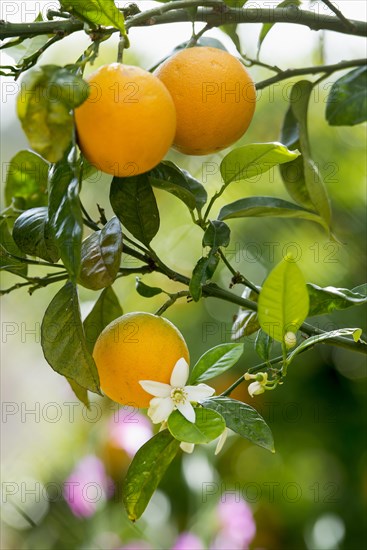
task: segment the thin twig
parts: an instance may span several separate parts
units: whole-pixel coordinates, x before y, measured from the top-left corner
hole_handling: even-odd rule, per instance
[[[354,26],[352,22],[347,18],[346,18],[340,10],[329,0],[322,0],[322,1],[343,23],[346,27],[349,30],[353,32],[354,30]]]

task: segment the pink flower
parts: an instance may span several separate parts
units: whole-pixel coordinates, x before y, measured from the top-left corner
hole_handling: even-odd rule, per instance
[[[204,547],[200,539],[195,535],[188,532],[185,532],[180,534],[176,540],[175,544],[172,548],[172,550],[204,550]]]
[[[151,422],[144,416],[131,407],[123,407],[114,413],[111,418],[108,427],[110,439],[115,446],[125,450],[130,457],[134,456],[135,454],[142,445],[153,436]]]
[[[242,550],[246,550],[256,534],[256,526],[250,506],[240,496],[230,493],[224,493],[218,506],[217,513],[220,524],[220,530],[216,537],[212,546],[212,550]]]
[[[113,491],[113,486],[111,481],[106,474],[103,463],[96,457],[92,455],[88,455],[78,462],[76,466],[64,483],[63,493],[65,499],[74,515],[78,517],[89,517],[93,515],[100,506],[104,504]]]

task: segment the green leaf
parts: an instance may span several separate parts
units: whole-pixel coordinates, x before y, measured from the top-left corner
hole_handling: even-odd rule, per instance
[[[73,380],[69,378],[67,378],[67,380],[76,397],[77,397],[79,401],[83,403],[88,409],[90,408],[90,404],[88,394],[88,390],[78,384]]]
[[[84,388],[96,393],[100,393],[99,378],[96,366],[88,348],[81,319],[77,290],[73,283],[68,282],[54,297],[46,310],[41,327],[41,344],[45,358],[52,368],[61,375],[71,379]]]
[[[350,126],[355,125],[367,120],[367,98],[366,94],[367,82],[367,66],[362,66],[351,71],[336,81],[333,85],[327,99],[326,114],[326,118],[329,124],[333,126]]]
[[[221,374],[235,365],[238,361],[243,353],[243,344],[224,343],[226,344],[221,344],[209,350],[203,354],[195,365],[190,375],[189,382],[190,384],[197,383],[210,379]]]
[[[176,455],[179,448],[179,442],[173,438],[168,430],[164,430],[158,433],[141,447],[135,455],[126,476],[123,488],[123,501],[130,520],[135,522],[143,514],[154,492],[158,486],[168,467]]]
[[[260,414],[253,408],[247,404],[241,402],[227,397],[215,397],[202,402],[205,408],[214,410],[222,415],[225,420],[227,427],[253,443],[271,451],[274,452],[274,443],[272,434],[270,429]]]
[[[273,341],[273,340],[267,333],[260,329],[257,335],[255,342],[255,349],[260,358],[267,362],[269,360],[269,356]]]
[[[341,336],[351,336],[356,343],[360,338],[362,331],[360,328],[343,328],[310,337],[305,340],[295,349],[288,356],[286,362],[288,366],[298,354],[309,347],[313,346],[322,342],[325,342]]]
[[[209,255],[201,258],[199,260],[194,268],[190,281],[189,288],[190,294],[192,298],[195,302],[199,301],[202,295],[202,286],[206,284],[207,281],[211,279],[218,265],[219,261],[219,256],[214,253],[209,253]]]
[[[148,173],[137,176],[124,178],[114,177],[111,184],[110,195],[110,199],[111,205],[115,213],[125,228],[137,239],[144,244],[148,245],[157,233],[159,229],[160,222],[158,209],[155,197],[149,181]]]
[[[94,26],[100,26],[113,27],[119,29],[122,34],[126,37],[125,21],[123,13],[116,7],[114,0],[89,0],[86,2],[82,2],[79,0],[60,0],[61,7],[65,10],[69,12]]]
[[[140,295],[144,297],[149,298],[153,297],[162,293],[163,291],[161,288],[157,287],[151,287],[142,282],[142,280],[138,277],[136,277],[136,289],[139,295]]]
[[[111,285],[115,280],[118,273],[121,261],[122,245],[122,235],[120,223],[115,216],[100,230],[93,233],[82,242],[81,249],[81,267],[79,277],[79,283],[85,287],[94,290],[98,290]]]
[[[203,247],[207,246],[211,247],[215,252],[220,247],[227,247],[230,242],[230,229],[226,223],[217,220],[213,220],[215,221],[210,221],[208,226],[204,234],[202,242]]]
[[[224,157],[219,168],[225,185],[229,185],[231,182],[245,180],[268,171],[273,167],[280,164],[288,162],[296,158],[301,154],[297,151],[290,151],[286,146],[276,142],[271,143],[266,143],[250,144],[234,149]]]
[[[105,327],[111,322],[122,315],[123,311],[116,295],[112,288],[113,287],[108,287],[103,290],[91,311],[83,322],[86,344],[87,348],[90,354],[92,354],[95,343],[98,337]]]
[[[365,289],[363,284],[360,292],[356,289],[351,290],[343,288],[337,288],[330,286],[323,288],[308,282],[307,287],[310,299],[310,309],[309,316],[327,314],[335,310],[342,310],[357,305],[361,305],[367,303],[367,297]]]
[[[13,258],[12,255],[22,258],[25,257],[14,241],[12,236],[9,231],[6,219],[2,219],[0,222],[0,269],[5,270],[20,276],[27,276],[27,264],[22,262],[16,258]]]
[[[186,205],[192,212],[195,208],[200,211],[207,200],[207,194],[202,184],[194,178],[186,171],[181,169],[170,161],[160,162],[158,166],[149,172],[149,181],[153,186],[166,191],[174,195],[186,204]]]
[[[51,167],[49,174],[49,204],[48,209],[49,223],[58,246],[61,258],[69,274],[72,281],[76,282],[79,274],[80,267],[82,235],[83,227],[82,216],[79,198],[79,183],[72,170],[66,158]]]
[[[274,268],[267,278],[260,292],[258,303],[258,316],[261,328],[274,339],[280,342],[284,343],[284,336],[288,331],[295,332],[297,331],[307,316],[309,308],[309,298],[305,281],[302,273],[291,257],[286,257]]]
[[[74,122],[71,109],[78,106],[88,97],[89,87],[83,79],[64,68],[53,65],[45,65],[26,72],[23,78],[17,102],[17,112],[24,131],[32,148],[50,162],[56,162],[62,159],[71,142]]]
[[[262,26],[259,37],[258,42],[258,56],[261,48],[261,46],[265,38],[274,25],[276,23],[264,23]],[[279,8],[291,6],[297,7],[301,5],[301,0],[284,0],[277,5],[276,8]]]
[[[47,192],[47,185],[48,163],[38,155],[30,151],[24,150],[17,153],[10,161],[7,174],[5,188],[5,199],[6,205],[10,205],[14,198],[22,200],[22,208],[25,210],[29,208],[40,206],[46,206],[48,201]]]
[[[292,218],[301,219],[315,222],[327,228],[326,224],[320,216],[314,212],[305,209],[297,205],[281,199],[273,197],[247,197],[249,198],[240,199],[223,207],[219,212],[218,219],[223,220],[236,218],[255,217],[269,217]]]
[[[24,39],[21,43],[17,43],[17,39],[14,40],[15,44],[12,46],[10,45],[10,41],[6,43],[6,54],[12,57],[15,62],[17,67],[22,67],[23,63],[26,66],[28,58],[40,50],[48,41],[50,37],[46,34],[47,35],[39,35],[28,39]],[[41,12],[33,22],[43,21]]]
[[[20,215],[15,221],[13,229],[13,238],[19,249],[26,254],[38,257],[50,262],[57,262],[60,256],[57,244],[54,239],[48,221],[48,211],[47,207],[40,207],[27,210]]]
[[[167,423],[169,430],[175,439],[184,442],[196,444],[206,444],[220,436],[223,432],[226,426],[224,419],[219,413],[211,410],[200,407],[195,408],[196,419],[194,424],[190,422],[177,410],[173,411],[169,417]]]
[[[238,340],[244,336],[247,336],[252,334],[259,330],[260,326],[258,321],[257,314],[255,311],[250,310],[240,307],[238,315],[236,317],[232,327],[232,340]],[[249,288],[245,288],[242,294],[242,297],[257,303],[259,294],[255,292]]]

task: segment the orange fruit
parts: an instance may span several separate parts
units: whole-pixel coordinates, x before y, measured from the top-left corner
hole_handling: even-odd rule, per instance
[[[101,388],[106,395],[116,402],[135,407],[147,408],[153,396],[144,391],[138,382],[142,380],[151,380],[165,383],[169,383],[172,371],[178,359],[183,358],[189,363],[189,352],[182,334],[171,322],[164,318],[149,313],[139,312],[124,314],[112,322],[103,330],[96,342],[93,353],[100,378]]]
[[[180,51],[164,62],[154,73],[165,85],[170,93],[175,104],[177,116],[177,127],[173,146],[182,153],[193,155],[202,155],[216,152],[229,146],[240,138],[245,132],[249,126],[255,110],[256,92],[254,83],[249,73],[240,61],[225,51],[210,47],[193,47]]]
[[[90,96],[75,112],[75,119],[80,149],[89,162],[103,172],[121,177],[131,176],[143,173],[155,167],[163,158],[172,144],[176,127],[176,117],[174,105],[171,96],[160,80],[148,72],[138,67],[114,63],[101,67],[86,79],[90,86]]]

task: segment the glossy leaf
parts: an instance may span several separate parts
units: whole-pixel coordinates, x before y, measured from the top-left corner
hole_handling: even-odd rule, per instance
[[[284,335],[289,331],[296,332],[304,321],[308,314],[309,306],[309,298],[305,281],[302,273],[295,262],[289,256],[280,262],[271,272],[265,281],[260,293],[258,301],[258,317],[262,330],[279,342],[284,342]]]
[[[115,216],[100,230],[93,233],[82,242],[81,251],[81,267],[79,277],[79,283],[85,287],[94,290],[98,290],[111,285],[115,280],[118,273],[121,261],[122,245],[122,235],[120,223]]]
[[[318,223],[327,229],[327,226],[321,217],[317,214],[285,200],[273,197],[262,197],[250,197],[238,200],[223,207],[219,212],[218,219],[223,220],[236,218],[255,217],[267,217],[292,218],[312,221]]]
[[[204,234],[202,242],[203,247],[208,246],[215,251],[220,247],[227,247],[230,242],[230,229],[226,223],[217,220],[213,220],[215,221],[210,221],[208,226]]]
[[[116,7],[114,0],[89,0],[86,2],[82,2],[79,0],[60,0],[61,7],[66,11],[70,12],[77,17],[95,26],[113,27],[119,29],[122,34],[126,35],[124,14]]]
[[[116,215],[127,230],[137,239],[144,244],[148,245],[157,233],[160,225],[158,208],[154,194],[147,174],[126,178],[113,177],[110,192],[110,199],[111,205]]]
[[[54,297],[46,310],[41,327],[41,344],[45,358],[52,368],[60,374],[75,381],[79,385],[95,393],[100,393],[98,371],[88,348],[81,319],[77,290],[73,283],[68,282]]]
[[[196,418],[194,423],[189,422],[178,410],[173,411],[169,417],[167,423],[169,430],[175,439],[184,442],[196,444],[206,444],[220,436],[224,430],[226,426],[224,419],[218,412],[200,407],[196,407],[195,410]]]
[[[13,256],[21,258],[25,256],[14,241],[12,236],[9,231],[6,219],[2,219],[0,222],[0,269],[13,273],[20,276],[27,276],[27,264],[22,262]]]
[[[270,429],[260,414],[253,408],[247,404],[241,402],[227,397],[222,397],[218,396],[207,400],[203,402],[203,406],[208,409],[214,410],[222,415],[228,428],[257,445],[274,452],[274,443],[272,434]]]
[[[149,298],[153,297],[162,293],[163,291],[161,288],[157,287],[151,287],[142,282],[142,281],[138,276],[136,279],[136,289],[138,293],[139,294],[144,297]]]
[[[207,281],[211,279],[217,267],[219,262],[219,258],[216,254],[210,253],[209,255],[204,257],[200,258],[195,267],[193,271],[192,276],[190,280],[189,288],[190,294],[194,301],[199,301],[202,295],[202,286],[206,284]]]
[[[48,211],[47,207],[39,207],[27,210],[20,215],[15,221],[13,229],[13,238],[18,247],[23,253],[41,258],[49,262],[57,262],[60,256],[57,244],[53,237],[51,229],[48,222]]]
[[[118,317],[122,316],[123,312],[118,299],[112,287],[107,287],[101,293],[93,308],[84,321],[83,325],[87,349],[91,355],[92,354],[95,343],[100,334],[107,325]]]
[[[230,184],[231,182],[245,180],[259,175],[268,171],[275,166],[292,161],[301,154],[297,151],[291,151],[283,144],[275,142],[273,143],[264,143],[250,144],[234,149],[224,157],[220,166],[220,170],[223,180],[226,185]]]
[[[131,521],[136,521],[144,512],[154,492],[158,486],[168,467],[178,452],[179,446],[179,442],[173,438],[168,430],[164,430],[158,433],[141,447],[135,455],[126,476],[123,488],[123,500],[128,516]]]
[[[257,335],[255,342],[255,348],[256,352],[260,358],[264,361],[268,361],[273,341],[273,340],[267,333],[260,329]]]
[[[50,226],[59,249],[61,258],[65,266],[69,273],[71,280],[76,281],[78,277],[80,268],[82,235],[83,227],[82,216],[79,198],[79,183],[65,157],[63,160],[52,166],[49,173],[49,204],[48,211]]]
[[[81,104],[88,96],[89,88],[83,79],[64,68],[53,65],[44,65],[26,72],[23,78],[17,102],[17,112],[24,131],[32,148],[44,158],[50,162],[57,162],[62,159],[71,142],[73,129],[73,117],[71,109]]]
[[[336,81],[331,88],[327,101],[326,112],[326,118],[329,124],[333,126],[350,126],[358,124],[367,120],[367,98],[366,94],[367,82],[367,70],[366,66],[362,66],[351,71]]]
[[[38,155],[28,150],[22,150],[15,155],[9,163],[5,187],[5,199],[6,205],[10,205],[13,199],[20,199],[23,210],[34,207],[47,205],[48,198],[47,195],[47,187],[48,163]]]
[[[243,344],[224,343],[226,344],[221,344],[209,350],[203,354],[193,368],[189,380],[190,384],[198,383],[212,378],[221,374],[235,365],[239,360],[243,352]]]
[[[367,303],[366,289],[362,286],[358,292],[358,288],[351,290],[343,288],[337,288],[330,286],[323,288],[308,282],[307,287],[310,299],[310,309],[309,316],[327,314],[335,310],[342,310],[357,305],[361,305]]]
[[[240,307],[238,315],[236,317],[232,327],[232,340],[238,340],[244,336],[250,335],[256,332],[260,327],[257,316],[256,312],[251,310],[247,310],[244,308]],[[257,303],[258,299],[258,293],[257,293],[251,289],[246,287],[242,294],[242,297]]]
[[[332,341],[335,337],[336,338],[343,336],[351,336],[356,343],[362,334],[362,330],[359,328],[343,328],[310,337],[303,341],[293,352],[288,355],[287,362],[287,366],[291,363],[295,357],[297,355],[302,351],[312,346],[323,342],[327,343],[328,340]],[[367,351],[367,344],[366,349]]]

